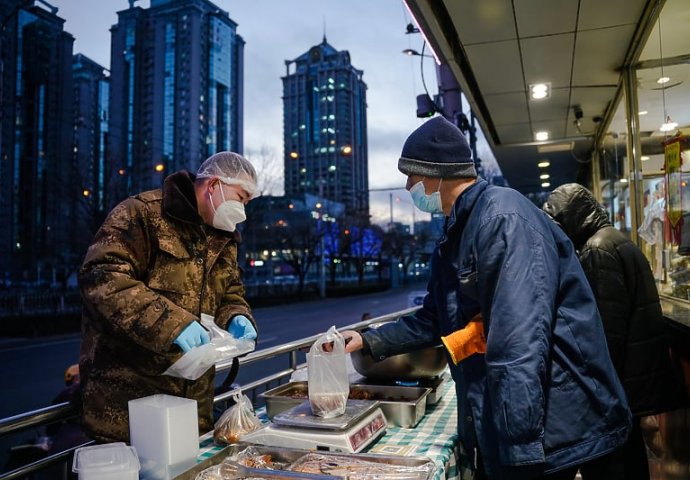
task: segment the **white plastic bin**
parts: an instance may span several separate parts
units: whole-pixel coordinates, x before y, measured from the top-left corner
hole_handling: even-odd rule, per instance
[[[82,447],[76,450],[73,460],[73,472],[78,473],[79,480],[139,480],[140,465],[136,450],[122,442]]]
[[[193,465],[199,453],[199,440],[197,402],[190,399],[161,394],[128,401],[131,445],[136,448],[141,462],[141,479],[168,479],[188,467]]]

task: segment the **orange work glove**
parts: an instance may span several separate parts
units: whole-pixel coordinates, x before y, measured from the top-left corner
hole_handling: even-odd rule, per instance
[[[466,327],[441,338],[443,343],[449,352],[455,365],[466,358],[476,353],[486,353],[486,341],[483,322],[480,317],[479,321],[474,319],[468,323]]]

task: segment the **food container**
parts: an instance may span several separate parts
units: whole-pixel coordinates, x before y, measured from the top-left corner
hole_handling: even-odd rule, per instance
[[[269,459],[275,466],[276,470],[295,471],[301,465],[308,461],[314,460],[317,455],[327,460],[332,459],[328,464],[335,464],[341,460],[357,462],[369,462],[386,468],[386,474],[377,478],[402,478],[413,480],[429,480],[436,477],[436,466],[433,461],[428,458],[419,456],[401,456],[357,453],[344,455],[340,453],[323,451],[315,452],[299,449],[253,445],[240,443],[227,447],[212,457],[205,460],[189,470],[177,476],[172,480],[194,480],[198,474],[208,468],[219,464],[227,458],[236,460],[243,456],[247,457],[248,452],[252,453],[263,468],[267,468],[262,459]],[[357,478],[376,478],[365,475]],[[330,475],[339,475],[336,471]]]
[[[351,353],[351,360],[356,371],[367,378],[388,381],[412,381],[431,378],[440,375],[447,366],[447,359],[444,347],[440,345],[389,357],[382,360],[376,360],[368,353],[364,353],[362,349]],[[377,328],[384,324],[374,324],[369,328]]]
[[[389,424],[395,425],[405,428],[412,428],[422,419],[425,413],[427,398],[432,389],[426,388],[392,386],[370,385],[355,385],[350,386],[350,399],[361,400],[378,400],[381,408]],[[308,382],[290,382],[266,392],[260,395],[265,399],[267,415],[271,419],[280,413],[298,405],[306,399],[308,394]]]
[[[79,480],[139,480],[140,465],[136,450],[121,442],[77,448],[74,454],[72,472],[78,473]]]
[[[131,444],[136,448],[140,458],[142,478],[167,480],[175,473],[194,464],[199,453],[199,439],[197,404],[195,400],[163,394],[159,394],[129,401],[129,419]]]

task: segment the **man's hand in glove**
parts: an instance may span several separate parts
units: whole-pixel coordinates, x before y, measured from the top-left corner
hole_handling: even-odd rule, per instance
[[[208,333],[197,321],[193,321],[180,333],[173,343],[177,344],[185,353],[194,348],[206,344],[210,342],[210,338]]]
[[[257,332],[249,319],[242,315],[236,315],[228,325],[227,329],[230,334],[237,339],[254,340],[257,338]]]
[[[461,361],[470,356],[476,354],[485,354],[487,348],[484,330],[483,317],[479,313],[463,328],[441,338],[444,344],[449,352],[454,363],[456,365]]]

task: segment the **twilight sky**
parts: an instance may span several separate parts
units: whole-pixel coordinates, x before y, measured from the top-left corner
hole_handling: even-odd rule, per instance
[[[263,150],[263,157],[272,158],[278,180],[272,194],[282,194],[282,87],[281,76],[285,75],[285,59],[292,60],[321,42],[325,29],[328,42],[336,49],[349,51],[353,65],[364,72],[363,79],[367,85],[369,160],[369,183],[371,189],[404,187],[405,177],[395,167],[406,136],[423,122],[415,116],[415,96],[424,92],[421,79],[420,58],[401,54],[407,47],[421,52],[423,39],[420,34],[405,35],[407,23],[412,20],[401,0],[214,0],[215,4],[227,12],[238,25],[238,33],[245,39],[245,96],[244,137],[245,153],[249,156]],[[82,53],[109,69],[110,60],[110,27],[117,22],[117,11],[128,8],[128,0],[47,0],[59,9],[58,16],[66,20],[65,29],[75,37],[74,53]],[[407,192],[403,190],[370,193],[372,221],[385,224],[391,218],[390,199],[393,194],[393,220],[411,223],[414,208]],[[437,92],[433,58],[423,58],[426,83],[432,95]],[[417,210],[414,214],[416,220],[429,219],[428,215]],[[148,9],[149,0],[142,0],[135,4]]]

